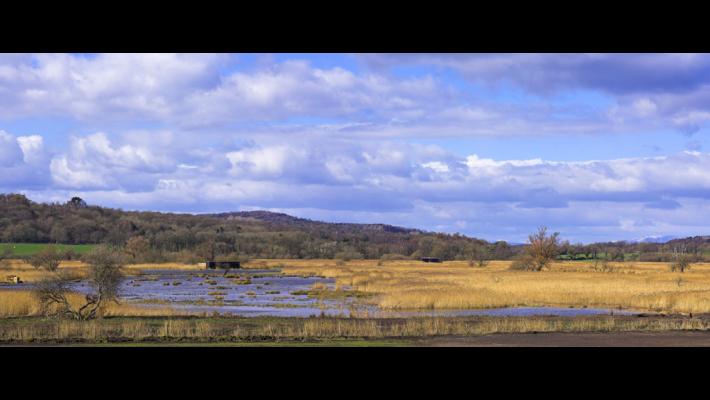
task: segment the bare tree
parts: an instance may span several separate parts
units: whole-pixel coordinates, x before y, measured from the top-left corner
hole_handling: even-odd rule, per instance
[[[551,235],[547,235],[547,228],[541,225],[536,233],[529,235],[529,244],[526,249],[529,270],[539,271],[548,266],[554,259],[557,254],[558,250],[559,233],[556,232]]]
[[[137,260],[143,259],[150,249],[150,245],[149,241],[142,236],[136,236],[129,239],[126,244],[124,251],[131,256],[134,261]]]
[[[13,257],[14,253],[14,251],[12,247],[9,246],[11,245],[7,245],[0,253],[0,259],[9,259]]]
[[[0,252],[0,268],[9,268],[10,264],[9,260],[11,259],[14,252],[12,248],[8,245],[8,246],[4,248],[2,252]]]
[[[207,261],[214,261],[216,256],[217,247],[216,242],[214,238],[210,237],[198,245],[195,251],[196,254]]]
[[[112,301],[118,302],[120,284],[123,276],[121,269],[123,262],[122,254],[116,250],[107,248],[102,246],[97,248],[86,257],[90,267],[89,274],[89,283],[93,291],[85,296],[84,304],[75,308],[70,302],[67,297],[70,292],[70,286],[73,278],[64,272],[58,271],[50,277],[44,279],[37,283],[34,290],[34,294],[39,300],[45,313],[50,313],[53,307],[58,308],[57,315],[79,320],[87,320],[95,318],[98,312],[107,302]]]
[[[677,245],[673,247],[672,256],[672,262],[670,266],[671,271],[675,271],[684,272],[691,267],[691,257],[688,253],[685,245]]]
[[[488,247],[484,244],[474,244],[468,249],[469,263],[470,266],[475,266],[483,268],[483,267],[487,266],[490,259],[490,251]]]
[[[43,268],[49,271],[56,271],[61,263],[62,256],[55,246],[46,246],[38,252],[31,257],[29,261],[32,266],[38,269]]]

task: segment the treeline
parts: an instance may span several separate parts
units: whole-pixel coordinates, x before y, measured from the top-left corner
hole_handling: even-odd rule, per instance
[[[504,242],[489,243],[485,241],[464,236],[425,232],[377,224],[330,224],[306,220],[275,213],[255,212],[203,215],[148,212],[132,212],[87,205],[81,198],[74,198],[66,203],[36,203],[19,194],[0,195],[0,241],[6,242],[85,244],[106,244],[125,248],[132,238],[136,260],[155,261],[249,258],[283,258],[370,259],[436,257],[446,260],[463,260],[484,257],[508,260],[517,250]]]
[[[663,243],[633,242],[603,242],[584,245],[580,244],[572,244],[563,241],[558,248],[558,258],[568,260],[597,260],[601,259],[611,261],[639,261],[662,262],[672,262],[677,253],[682,253],[694,261],[710,261],[710,236],[698,236],[681,239],[676,239]]]
[[[240,212],[205,215],[147,212],[133,212],[87,205],[81,198],[74,198],[65,203],[36,203],[19,194],[0,195],[0,242],[17,243],[105,244],[124,248],[132,246],[135,261],[202,261],[208,259],[281,258],[369,259],[386,259],[434,257],[444,260],[505,260],[521,257],[525,246],[512,246],[503,241],[493,243],[457,234],[435,233],[380,224],[325,223],[264,211]],[[609,242],[583,245],[560,242],[556,249],[557,258],[562,260],[671,261],[678,251],[698,261],[710,258],[710,236],[673,240],[663,244],[653,243]]]

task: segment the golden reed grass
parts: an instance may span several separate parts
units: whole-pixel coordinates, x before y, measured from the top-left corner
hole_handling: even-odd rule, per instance
[[[185,318],[151,319],[106,319],[87,321],[53,320],[7,320],[0,324],[0,342],[55,341],[59,342],[76,341],[100,342],[109,341],[201,341],[276,340],[410,338],[446,335],[472,336],[499,333],[559,332],[607,332],[689,330],[710,330],[710,322],[702,319],[597,317],[565,318],[486,317],[475,319],[447,318],[419,318],[402,320],[317,318],[313,319],[290,318],[279,320],[256,320],[233,318],[205,319]]]
[[[354,260],[339,266],[332,260],[268,260],[269,265],[280,265],[285,274],[316,275],[335,278],[338,285],[347,285],[354,289],[376,295],[373,299],[382,309],[465,309],[522,306],[594,307],[687,313],[710,312],[710,263],[695,264],[685,273],[671,272],[668,263],[611,263],[611,272],[596,271],[591,262],[563,262],[553,264],[549,270],[534,272],[509,270],[510,261],[492,261],[486,268],[472,267],[465,261],[446,262],[439,264],[427,264],[415,261],[387,261],[378,266],[376,260]]]
[[[4,318],[11,317],[29,317],[42,315],[42,311],[38,299],[28,290],[0,290],[0,317]],[[100,311],[100,316],[111,317],[146,317],[169,316],[204,316],[204,313],[192,312],[177,310],[170,307],[154,307],[140,306],[128,303],[121,303],[109,302]],[[78,293],[69,293],[68,298],[69,302],[75,309],[84,304],[84,296]]]
[[[3,260],[3,264],[0,267],[0,280],[4,281],[8,275],[16,275],[20,277],[23,282],[35,282],[51,275],[51,272],[41,269],[37,269],[23,260]],[[123,270],[126,275],[140,275],[143,270],[205,270],[204,265],[196,264],[174,263],[144,263],[142,264],[129,264],[124,266]],[[70,273],[78,278],[85,278],[88,274],[88,265],[80,261],[62,261],[59,267],[59,269]]]
[[[378,260],[353,260],[339,266],[336,260],[252,260],[245,266],[253,268],[280,267],[285,274],[326,276],[336,279],[336,287],[348,287],[374,295],[367,300],[385,309],[461,309],[518,306],[598,307],[686,313],[710,312],[710,263],[694,264],[689,272],[670,272],[668,263],[635,262],[631,263],[611,263],[612,271],[597,271],[591,262],[566,262],[553,264],[549,270],[539,272],[511,271],[509,261],[493,261],[483,268],[469,266],[466,261],[459,261],[430,264],[414,261],[385,261],[378,265]],[[25,301],[9,298],[3,290],[0,294],[0,315],[32,315],[35,309]],[[22,262],[12,261],[8,267],[0,268],[0,274],[18,275],[27,282],[39,279],[47,273]],[[112,315],[142,315],[172,315],[167,307],[161,310],[125,305],[106,309]],[[126,269],[128,274],[138,274],[145,269],[201,269],[198,265],[167,263],[129,265]],[[86,265],[76,261],[62,263],[60,267],[82,277],[86,272]]]

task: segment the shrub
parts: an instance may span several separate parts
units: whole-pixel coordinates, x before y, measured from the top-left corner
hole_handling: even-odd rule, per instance
[[[79,254],[75,252],[75,251],[71,249],[66,249],[61,257],[65,260],[74,260],[79,258]]]
[[[349,261],[355,259],[363,259],[363,255],[361,253],[354,251],[342,251],[344,252],[339,252],[335,254],[334,258],[344,261]]]
[[[385,261],[408,260],[410,258],[401,254],[393,253],[385,253],[387,254],[383,254],[380,258],[380,260]]]
[[[593,268],[595,271],[602,272],[613,272],[614,270],[613,266],[605,259],[603,260],[595,260]]]
[[[690,269],[691,265],[691,262],[689,257],[685,256],[681,256],[671,263],[670,268],[672,272],[678,271],[681,272],[685,272],[685,270]]]
[[[143,261],[150,249],[150,245],[149,241],[142,236],[134,236],[128,240],[123,250],[129,255],[130,255],[133,261]]]
[[[514,259],[509,268],[510,270],[527,271],[535,269],[533,260],[529,255],[524,255],[515,259]]]
[[[670,266],[671,271],[676,271],[683,272],[691,267],[691,263],[694,259],[694,257],[686,252],[685,246],[678,246],[673,249],[672,256],[672,262]]]
[[[29,260],[30,264],[34,267],[38,269],[43,268],[49,271],[56,271],[60,264],[62,259],[62,255],[58,252],[56,246],[47,246],[32,256]]]
[[[8,245],[0,253],[0,260],[13,258],[12,257],[14,253],[14,250]]]

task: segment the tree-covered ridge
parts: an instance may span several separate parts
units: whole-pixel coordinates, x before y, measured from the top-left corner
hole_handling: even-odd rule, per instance
[[[171,259],[178,260],[245,257],[260,258],[359,258],[436,257],[447,260],[511,259],[522,252],[521,246],[512,246],[503,241],[493,243],[457,234],[436,233],[381,224],[326,223],[265,211],[251,211],[201,215],[153,212],[134,212],[88,205],[81,198],[74,198],[65,203],[36,203],[19,194],[0,194],[0,242],[15,243],[109,244],[116,246],[126,246],[131,238],[140,238],[141,247],[148,248],[140,258],[147,261]],[[558,259],[569,260],[600,259],[614,260],[671,261],[673,253],[681,250],[699,260],[710,258],[710,236],[697,236],[683,239],[674,239],[665,243],[631,242],[613,242],[584,244],[574,244],[562,240],[557,249]]]
[[[207,254],[226,257],[242,256],[276,258],[376,258],[399,255],[409,257],[439,257],[443,259],[469,259],[481,251],[493,257],[506,258],[512,254],[511,248],[504,242],[492,243],[456,234],[433,233],[381,224],[355,224],[318,222],[265,211],[240,212],[208,215],[201,215],[149,212],[133,212],[88,205],[76,197],[66,203],[36,203],[19,194],[0,195],[0,240],[5,242],[54,243],[80,244],[91,243],[106,243],[117,246],[125,246],[131,238],[140,237],[147,241],[154,258],[162,257],[167,253],[190,253],[195,256],[204,258]]]

